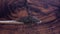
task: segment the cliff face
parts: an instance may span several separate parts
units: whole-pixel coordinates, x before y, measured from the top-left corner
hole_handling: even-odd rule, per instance
[[[31,15],[38,18],[40,20],[44,22],[48,22],[53,20],[57,18],[56,15],[57,12],[60,12],[58,10],[60,9],[59,6],[60,5],[59,2],[60,4],[59,0],[48,0],[50,1],[46,0],[16,0],[18,1],[14,0],[0,0],[0,5],[1,3],[0,8],[1,6],[0,11],[0,19],[3,20],[17,20],[23,17],[29,16],[28,15],[28,13],[29,12],[31,12],[30,15]],[[27,7],[28,5],[28,9],[27,8],[26,5]],[[28,11],[27,13],[27,9],[28,10]],[[27,3],[27,5],[25,4]],[[58,15],[59,15],[59,14],[58,13]],[[52,18],[52,19],[51,20],[51,18]],[[27,1],[27,2],[26,2],[26,1]]]
[[[0,0],[0,20],[17,20],[23,17],[24,17],[28,16],[28,12],[26,11],[30,11],[31,12],[30,15],[36,17],[43,22],[41,23],[43,24],[38,24],[40,25],[36,24],[30,24],[32,25],[24,24],[17,25],[7,24],[0,24],[0,34],[60,34],[60,11],[59,13],[60,9],[60,0]],[[28,9],[25,7],[28,6]],[[27,3],[28,5],[25,4]],[[26,2],[26,1],[27,1],[28,2]]]

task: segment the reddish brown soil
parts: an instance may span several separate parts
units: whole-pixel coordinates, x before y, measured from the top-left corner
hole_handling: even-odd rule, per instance
[[[11,25],[4,24],[0,24],[0,34],[60,34],[60,22],[58,23],[59,22],[52,24],[53,23],[48,24],[44,24],[36,25],[35,24],[31,25],[22,24],[18,25],[14,25],[10,24]]]

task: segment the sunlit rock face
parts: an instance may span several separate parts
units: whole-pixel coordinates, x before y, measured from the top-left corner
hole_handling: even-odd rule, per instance
[[[60,4],[59,5],[60,1],[58,0],[1,0],[0,5],[1,9],[0,7],[0,16],[1,20],[21,20],[22,17],[26,17],[24,19],[30,15],[31,15],[31,17],[35,18],[33,17],[39,18],[36,20],[41,21],[43,22],[41,23],[46,23],[52,21],[56,19],[58,14],[57,13],[59,12],[60,6],[59,8]],[[27,20],[29,20],[28,18]],[[29,14],[28,15],[28,13],[29,13]],[[57,14],[57,15],[56,16],[56,14]],[[33,20],[33,19],[32,18],[32,20]]]

